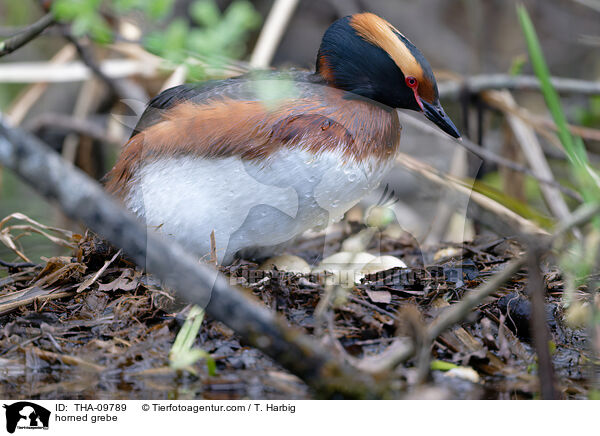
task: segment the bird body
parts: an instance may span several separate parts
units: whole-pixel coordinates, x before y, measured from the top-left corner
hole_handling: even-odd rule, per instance
[[[122,199],[126,206],[152,226],[175,238],[191,251],[201,256],[210,253],[210,234],[214,230],[219,261],[229,263],[238,252],[260,256],[274,252],[308,229],[325,226],[338,219],[366,194],[375,188],[392,165],[399,145],[401,131],[394,108],[401,107],[425,111],[433,107],[438,124],[455,132],[454,125],[439,122],[446,119],[437,100],[437,91],[428,64],[421,66],[412,50],[388,23],[373,14],[360,14],[339,20],[326,33],[318,56],[316,73],[292,72],[255,73],[228,80],[176,87],[164,92],[151,101],[117,163],[108,176],[107,189]],[[401,92],[394,88],[387,92],[379,80],[392,80],[403,74],[396,61],[411,61],[410,76],[400,78]],[[425,97],[421,98],[408,82],[409,78],[418,81]],[[357,70],[348,77],[349,63]],[[378,45],[382,38],[393,38]]]

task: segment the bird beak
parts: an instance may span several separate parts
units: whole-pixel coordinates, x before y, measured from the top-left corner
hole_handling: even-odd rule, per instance
[[[457,129],[451,120],[446,114],[439,102],[432,104],[422,99],[421,100],[424,114],[427,118],[438,126],[442,130],[451,136],[455,138],[460,138],[461,136]]]

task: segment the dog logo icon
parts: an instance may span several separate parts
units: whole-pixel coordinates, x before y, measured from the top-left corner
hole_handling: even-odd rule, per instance
[[[4,405],[6,417],[6,428],[9,433],[14,433],[17,428],[22,429],[48,429],[50,416],[51,412],[45,408],[34,403],[25,401],[21,401],[8,405]]]

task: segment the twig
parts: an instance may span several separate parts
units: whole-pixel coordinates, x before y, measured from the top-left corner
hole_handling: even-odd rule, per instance
[[[103,89],[100,80],[88,80],[80,87],[73,110],[73,118],[83,120],[90,114],[94,112],[99,105]],[[75,164],[80,146],[84,142],[77,134],[70,133],[65,136],[61,149],[62,156],[67,161]],[[84,150],[81,155],[83,158]]]
[[[210,261],[215,267],[218,266],[218,261],[216,245],[215,234],[214,230],[212,230],[210,236]]]
[[[503,89],[516,90],[540,90],[540,85],[536,76],[513,76],[505,74],[491,74],[487,75],[472,76],[465,78],[461,81],[449,81],[439,83],[439,92],[441,98],[455,99],[459,98],[461,93],[466,92],[473,94],[477,94],[486,90],[499,90]],[[578,94],[593,96],[594,95],[600,95],[600,81],[588,81],[564,78],[553,77],[551,80],[558,92]]]
[[[4,41],[0,42],[0,57],[11,53],[29,42],[35,38],[47,28],[55,22],[54,17],[52,13],[48,13],[34,23],[24,28],[12,37]]]
[[[514,162],[496,154],[476,144],[465,138],[457,140],[450,137],[433,126],[414,117],[405,113],[400,112],[399,117],[401,124],[405,124],[410,125],[424,132],[429,133],[447,142],[458,144],[474,154],[485,160],[528,175],[542,184],[555,187],[565,194],[579,201],[583,201],[580,195],[576,192],[559,184],[555,181],[540,177],[535,175],[532,170],[523,165]]]
[[[437,189],[442,188],[447,189],[450,196],[456,196],[455,203],[462,204],[468,203],[467,213],[471,218],[479,220],[483,224],[501,236],[508,236],[523,233],[530,233],[542,238],[546,238],[550,235],[534,223],[519,215],[497,202],[480,193],[473,191],[462,182],[437,170],[429,165],[419,161],[404,153],[399,153],[396,162],[423,180],[433,184]]]
[[[506,113],[507,120],[530,166],[537,177],[547,180],[554,180],[554,177],[544,154],[541,146],[533,130],[526,125],[523,121],[516,116],[510,113]],[[560,193],[555,187],[544,184],[540,184],[540,188],[546,201],[548,207],[555,217],[562,221],[567,218],[570,214],[569,208]],[[488,91],[494,99],[502,101],[508,107],[515,107],[516,103],[508,91]],[[575,229],[574,234],[581,239],[581,233]]]
[[[104,192],[99,185],[91,180],[79,170],[67,164],[54,152],[36,138],[19,129],[9,128],[0,118],[0,162],[12,170],[41,193],[57,202],[68,216],[82,221],[93,230],[124,251],[138,264],[154,275],[190,302],[206,309],[207,314],[226,324],[240,335],[245,342],[260,349],[297,375],[324,397],[337,396],[349,398],[381,398],[389,389],[385,380],[375,380],[370,376],[334,359],[330,352],[321,345],[298,330],[287,325],[285,321],[254,300],[230,287],[225,278],[212,268],[199,262],[174,241],[167,241],[151,230],[147,229]]]
[[[96,372],[100,372],[104,371],[107,367],[91,362],[87,361],[78,357],[55,353],[49,351],[43,350],[37,347],[29,347],[29,349],[42,359],[51,361],[56,360],[63,362],[65,364],[71,365],[78,366],[92,370]]]
[[[188,69],[187,64],[183,63],[178,65],[169,77],[165,81],[161,87],[160,92],[164,91],[170,88],[184,84],[186,80],[188,73]]]
[[[425,339],[422,344],[409,346],[405,345],[401,347],[395,352],[390,352],[384,351],[384,357],[376,362],[370,361],[368,365],[360,365],[362,369],[370,371],[374,373],[383,373],[392,369],[409,359],[419,350],[428,349],[435,339],[448,328],[461,321],[467,316],[480,304],[488,297],[495,292],[519,270],[526,260],[522,258],[517,258],[506,265],[502,271],[492,276],[488,282],[484,283],[475,289],[468,292],[460,302],[445,309],[439,317],[430,325],[425,334]]]
[[[12,292],[4,296],[0,297],[0,316],[10,313],[18,308],[49,301],[73,296],[76,292],[69,290],[64,291],[46,290],[33,286],[20,291]]]
[[[506,267],[500,272],[491,277],[491,279],[475,289],[468,292],[460,302],[447,308],[433,323],[428,330],[428,337],[431,342],[435,339],[448,328],[464,319],[475,308],[482,303],[488,297],[495,292],[518,271],[525,262],[525,258],[517,258],[506,265]]]
[[[62,130],[79,134],[98,141],[122,145],[127,139],[121,137],[112,135],[104,127],[93,121],[86,119],[79,119],[69,115],[57,113],[44,113],[25,123],[24,128],[36,134],[45,128],[50,128]]]
[[[276,0],[272,8],[262,29],[250,60],[250,65],[255,68],[268,68],[277,47],[283,35],[285,29],[298,3],[298,0]]]
[[[572,213],[566,219],[562,221],[556,226],[552,240],[555,240],[573,228],[585,224],[595,217],[600,214],[600,202],[595,204],[585,204],[581,206]]]
[[[17,62],[0,64],[0,83],[34,83],[41,82],[54,83],[75,82],[87,80],[94,75],[90,68],[82,62],[75,61],[62,64],[53,64],[49,62]],[[99,63],[99,67],[108,77],[115,78],[129,77],[139,75],[145,77],[156,77],[159,72],[159,64],[154,64],[135,60],[123,59],[109,59]]]
[[[76,293],[80,293],[88,288],[103,275],[106,270],[121,254],[123,250],[118,250],[111,259],[107,260],[101,268],[95,273],[81,283],[76,289]]]
[[[485,102],[504,112],[508,112],[518,117],[525,122],[533,127],[537,132],[541,134],[548,131],[549,129],[555,132],[559,130],[553,120],[537,115],[531,113],[527,110],[521,107],[507,104],[502,98],[498,98],[496,91],[482,92],[482,97]],[[600,141],[600,130],[576,125],[568,124],[567,126],[570,132],[575,135],[580,136],[584,139],[588,139],[596,141]],[[564,152],[560,144],[559,149]],[[557,141],[559,145],[561,141]]]
[[[105,84],[112,94],[122,99],[132,99],[140,101],[148,101],[148,96],[144,90],[139,86],[132,82],[127,81],[123,78],[119,79],[112,78],[102,70],[95,60],[94,57],[89,48],[83,45],[67,31],[65,31],[65,38],[74,45],[80,58],[101,81]]]
[[[15,98],[13,102],[6,112],[6,114],[12,125],[18,126],[26,116],[29,111],[39,100],[47,89],[49,84],[46,82],[40,82],[31,85],[24,90],[19,96]],[[70,44],[65,46],[48,61],[52,64],[62,64],[72,60],[75,55],[76,49]]]
[[[0,266],[9,268],[10,269],[17,269],[36,266],[36,264],[34,263],[29,262],[13,263],[4,261],[0,259]]]
[[[542,252],[534,239],[529,239],[529,249],[527,257],[528,263],[528,282],[527,287],[532,306],[531,321],[531,328],[533,335],[536,352],[538,359],[538,374],[540,382],[541,399],[559,399],[556,392],[554,372],[550,350],[550,336],[546,319],[545,300],[545,288],[540,269],[539,262]]]
[[[348,295],[348,300],[352,302],[366,307],[372,310],[376,311],[389,317],[394,321],[398,321],[398,317],[397,315],[390,312],[375,305],[356,297],[352,295]]]
[[[519,257],[508,263],[502,271],[497,273],[486,282],[482,284],[475,289],[468,292],[460,302],[447,308],[429,327],[427,333],[427,339],[430,344],[447,329],[463,320],[479,305],[515,274],[525,263],[527,259],[523,257]],[[572,228],[587,223],[600,212],[600,204],[593,205],[585,204],[579,208],[563,221],[557,227],[552,237],[542,242],[538,239],[533,239],[535,244],[542,249],[549,247],[551,242],[559,238]],[[403,346],[396,350],[385,350],[382,354],[383,358],[376,362],[370,360],[358,365],[363,369],[375,373],[382,373],[391,369],[411,358],[418,349],[413,344]],[[545,323],[545,312],[543,319]]]

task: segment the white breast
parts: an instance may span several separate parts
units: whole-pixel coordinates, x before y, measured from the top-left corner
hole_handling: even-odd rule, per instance
[[[147,225],[156,227],[176,239],[192,252],[205,257],[210,251],[210,233],[214,230],[219,261],[224,264],[230,263],[235,253],[241,250],[258,250],[262,256],[270,254],[308,229],[324,226],[341,218],[345,212],[379,184],[391,164],[375,162],[342,164],[343,160],[338,153],[328,152],[315,156],[305,151],[284,149],[272,155],[268,161],[263,163],[243,161],[238,157],[207,159],[188,156],[173,158],[158,158],[144,165],[135,174],[126,203],[129,208],[146,221]]]

